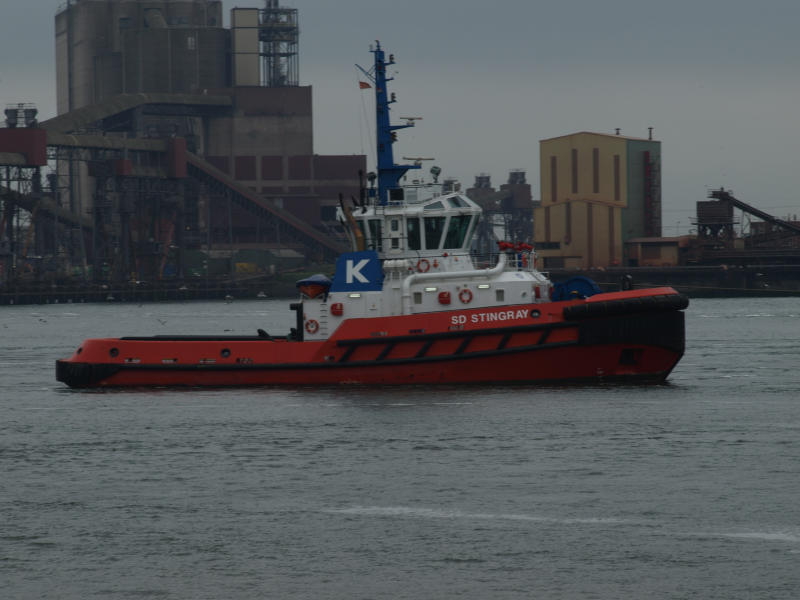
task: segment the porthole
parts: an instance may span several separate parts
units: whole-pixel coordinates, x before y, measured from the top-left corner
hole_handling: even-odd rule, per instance
[[[540,311],[535,309],[533,310],[531,310],[530,316],[535,319],[540,317]]]
[[[118,356],[119,352],[118,348],[114,347],[109,350],[109,355],[111,358],[115,358]]]
[[[221,355],[223,358],[227,358],[230,357],[231,353],[230,349],[226,348],[225,348],[221,350]]]

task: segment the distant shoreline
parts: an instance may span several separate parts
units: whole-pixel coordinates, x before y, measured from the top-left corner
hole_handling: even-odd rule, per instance
[[[691,297],[765,297],[800,296],[800,265],[764,265],[730,266],[639,267],[615,267],[585,270],[553,269],[546,271],[555,283],[577,276],[585,276],[593,280],[605,291],[620,290],[622,277],[631,276],[633,288],[669,286]],[[9,305],[81,303],[100,302],[168,302],[193,300],[278,298],[289,299],[297,295],[295,284],[284,275],[283,279],[260,279],[235,282],[209,281],[162,282],[158,284],[98,284],[54,286],[42,283],[19,284],[12,290],[0,289],[0,306]],[[301,279],[304,273],[297,273],[295,279]]]
[[[0,290],[0,306],[17,305],[33,305],[83,303],[111,303],[172,302],[179,301],[225,299],[293,298],[297,293],[293,282],[275,280],[242,283],[233,282],[187,283],[179,282],[163,283],[159,285],[145,284],[106,285],[64,286],[20,285],[11,290]]]

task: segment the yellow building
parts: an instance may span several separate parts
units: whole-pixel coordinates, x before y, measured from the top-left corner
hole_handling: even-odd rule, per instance
[[[541,207],[534,208],[534,237],[540,268],[569,268],[582,269],[620,265],[637,266],[638,258],[626,255],[626,242],[633,238],[661,236],[660,141],[607,134],[580,132],[540,141]]]
[[[632,238],[626,242],[626,251],[629,261],[635,261],[638,266],[647,267],[671,267],[685,264],[685,257],[688,252],[690,244],[690,236],[679,236],[658,238],[654,237],[642,238]]]

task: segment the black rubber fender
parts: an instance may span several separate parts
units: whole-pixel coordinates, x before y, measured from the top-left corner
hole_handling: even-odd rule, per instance
[[[119,372],[121,366],[113,364],[96,364],[66,361],[67,360],[56,360],[56,379],[74,388],[87,387],[98,383]]]
[[[663,295],[618,299],[603,301],[588,302],[564,307],[563,312],[564,319],[573,320],[604,316],[615,316],[627,314],[661,312],[682,310],[688,307],[689,303],[688,297],[682,294],[668,294]]]

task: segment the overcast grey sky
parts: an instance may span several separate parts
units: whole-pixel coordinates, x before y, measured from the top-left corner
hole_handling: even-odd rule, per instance
[[[454,176],[470,187],[477,172],[490,172],[494,186],[504,182],[510,169],[525,168],[536,198],[539,194],[539,140],[584,130],[612,133],[617,126],[627,135],[646,137],[649,126],[661,142],[664,234],[687,231],[696,201],[704,199],[708,188],[725,186],[743,200],[780,216],[800,213],[797,173],[800,169],[800,35],[800,3],[795,0],[677,0],[653,2],[646,0],[563,0],[545,3],[532,0],[282,0],[281,4],[300,9],[300,84],[314,86],[315,152],[325,154],[373,153],[370,93],[358,91],[355,63],[370,66],[369,45],[376,39],[397,58],[393,116],[423,116],[416,129],[400,133],[397,156],[434,156],[446,176]],[[3,18],[0,24],[0,103],[35,102],[43,119],[55,112],[53,18],[62,0],[2,0]],[[263,6],[260,0],[225,0],[225,14],[234,6]]]

